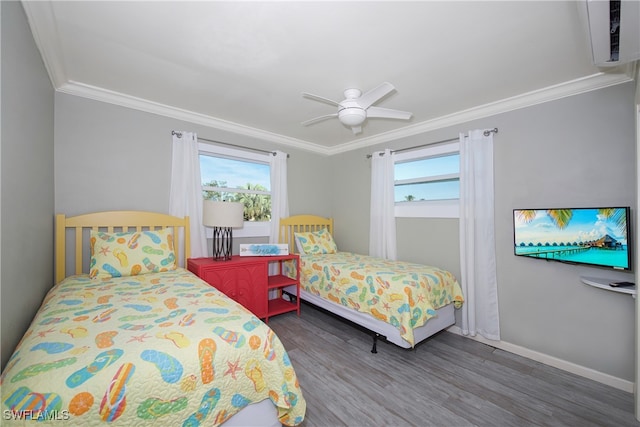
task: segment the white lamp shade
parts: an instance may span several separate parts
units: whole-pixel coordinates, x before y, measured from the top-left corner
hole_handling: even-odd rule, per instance
[[[210,227],[243,227],[244,221],[244,206],[242,203],[205,200],[203,204],[203,225]]]

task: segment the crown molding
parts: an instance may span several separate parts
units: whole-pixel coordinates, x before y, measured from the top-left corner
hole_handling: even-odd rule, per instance
[[[60,39],[58,29],[55,22],[52,3],[46,2],[27,1],[23,0],[21,3],[24,9],[35,42],[39,50],[48,74],[54,88],[59,88],[65,83],[67,74],[64,65],[63,51],[59,43]]]
[[[163,116],[197,124],[254,138],[325,155],[329,154],[326,147],[306,141],[239,124],[183,109],[178,108],[89,85],[71,81],[60,86],[57,91],[68,94],[104,102]]]
[[[613,73],[602,72],[593,75],[519,95],[422,122],[396,130],[332,147],[326,147],[306,141],[289,137],[178,108],[72,81],[59,86],[57,90],[60,92],[96,100],[193,123],[291,147],[329,156],[338,154],[452,126],[463,124],[471,121],[595,90],[632,81],[636,72],[632,63],[617,72]]]
[[[367,147],[415,135],[465,123],[474,120],[484,118],[511,111],[579,94],[627,82],[634,80],[633,74],[634,70],[633,64],[629,64],[612,73],[600,73],[508,98],[418,123],[402,128],[331,148],[327,154],[332,155]]]

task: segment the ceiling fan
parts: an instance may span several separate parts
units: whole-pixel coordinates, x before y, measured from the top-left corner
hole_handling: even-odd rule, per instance
[[[359,134],[362,130],[361,124],[368,118],[385,118],[407,120],[411,119],[412,113],[393,109],[383,108],[372,106],[377,102],[394,90],[396,89],[392,84],[385,82],[380,85],[368,91],[363,94],[359,89],[351,88],[344,90],[345,100],[338,102],[329,99],[308,93],[303,93],[304,97],[327,103],[338,107],[337,113],[325,115],[308,120],[301,123],[304,127],[326,119],[336,117],[345,125],[351,127],[354,134]]]

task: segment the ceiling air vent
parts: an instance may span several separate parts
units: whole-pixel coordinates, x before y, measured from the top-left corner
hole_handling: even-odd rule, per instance
[[[586,27],[594,64],[604,67],[616,66],[640,59],[640,3],[636,0],[583,0],[579,3],[579,12]]]
[[[619,61],[620,35],[620,6],[621,1],[620,0],[616,1],[609,1],[609,11],[610,47],[610,62],[615,62]]]

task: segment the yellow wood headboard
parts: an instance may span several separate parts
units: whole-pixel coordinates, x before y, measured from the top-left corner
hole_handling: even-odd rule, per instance
[[[297,215],[280,219],[279,232],[279,237],[278,242],[288,244],[290,254],[291,253],[297,253],[295,242],[294,235],[295,232],[313,232],[325,228],[333,235],[333,219],[312,215]]]
[[[74,242],[69,254],[74,257],[74,274],[82,274],[83,262],[83,255],[89,258],[88,234],[90,229],[109,232],[153,230],[171,228],[174,236],[174,241],[178,242],[181,231],[184,238],[183,248],[184,256],[182,260],[179,255],[180,245],[175,245],[176,258],[181,261],[180,264],[186,266],[186,259],[190,257],[189,217],[182,218],[160,213],[139,211],[106,211],[68,217],[63,214],[57,214],[55,224],[55,279],[56,285],[66,277],[67,238],[69,233]]]

